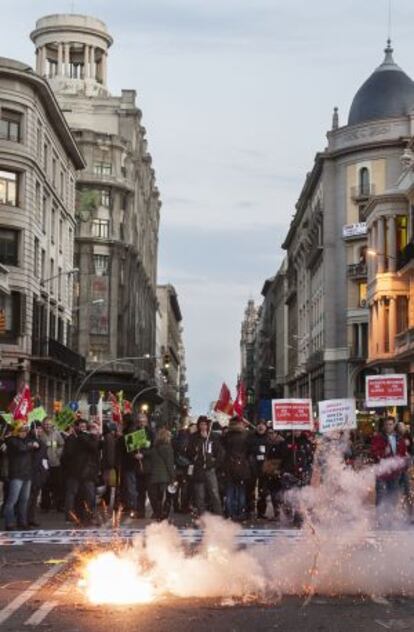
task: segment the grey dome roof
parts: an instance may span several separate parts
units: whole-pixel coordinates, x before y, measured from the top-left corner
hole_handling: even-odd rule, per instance
[[[390,40],[388,40],[384,61],[360,88],[354,98],[350,110],[348,121],[348,125],[354,125],[373,120],[405,116],[414,106],[414,81],[395,63],[392,55],[393,51]]]

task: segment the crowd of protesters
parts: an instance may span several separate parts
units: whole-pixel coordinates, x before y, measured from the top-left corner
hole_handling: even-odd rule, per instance
[[[157,430],[151,427],[146,414],[139,414],[136,419],[125,413],[121,424],[105,420],[102,429],[95,423],[79,419],[65,432],[60,431],[50,418],[30,424],[22,422],[12,427],[0,422],[0,480],[2,484],[2,513],[6,530],[34,528],[42,525],[42,514],[53,510],[63,512],[67,522],[74,525],[94,525],[108,513],[107,508],[130,518],[164,520],[174,513],[182,513],[197,518],[207,511],[239,522],[270,519],[298,527],[302,522],[301,513],[291,500],[290,490],[311,484],[316,440],[314,433],[294,431],[276,432],[270,424],[260,420],[254,425],[234,417],[226,428],[204,417],[199,417],[196,423],[183,423],[174,433],[164,427]],[[385,467],[376,477],[376,498],[378,507],[385,501],[395,503],[400,496],[404,498],[411,513],[411,489],[409,471],[413,442],[409,429],[400,423],[397,428],[393,417],[386,417],[372,440],[364,440],[356,433],[352,433],[344,457],[349,466],[362,467],[365,462],[383,462],[394,456],[401,457],[401,464],[389,470]],[[146,436],[146,447],[130,450],[124,437],[139,430]]]

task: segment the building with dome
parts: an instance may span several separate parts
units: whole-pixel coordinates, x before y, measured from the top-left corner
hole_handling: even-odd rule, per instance
[[[284,388],[285,396],[310,397],[316,402],[321,399],[356,397],[358,406],[363,406],[365,376],[367,372],[396,369],[393,356],[397,346],[401,354],[407,354],[414,345],[410,338],[410,326],[414,327],[414,307],[410,309],[409,290],[411,286],[411,240],[414,233],[414,186],[412,162],[414,111],[414,81],[394,62],[392,46],[388,40],[384,60],[359,89],[352,102],[347,124],[340,126],[338,111],[335,107],[326,149],[316,155],[312,170],[308,173],[283,245],[286,255],[283,269],[286,319],[283,343],[284,370],[275,373],[283,377],[283,383],[274,386]]]
[[[111,95],[108,87],[107,66],[108,53],[113,41],[105,24],[97,18],[73,14],[42,16],[30,36],[36,48],[36,71],[46,78],[54,92],[86,161],[87,166],[77,183],[75,265],[80,271],[75,287],[73,347],[86,358],[87,370],[98,369],[86,386],[86,391],[101,389],[115,391],[124,390],[127,397],[132,397],[145,387],[154,383],[156,331],[158,236],[161,204],[150,153],[135,90],[125,89],[118,95]],[[142,361],[112,364],[110,360],[125,357],[141,357]]]

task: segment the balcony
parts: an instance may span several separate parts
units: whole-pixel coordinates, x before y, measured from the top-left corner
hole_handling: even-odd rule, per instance
[[[82,356],[56,340],[49,338],[48,345],[46,339],[33,339],[32,344],[32,351],[33,359],[38,360],[49,361],[64,367],[76,373],[80,373],[85,371],[85,358]]]
[[[347,267],[347,273],[349,278],[356,280],[365,280],[367,277],[367,266],[366,262],[362,262],[355,264],[349,264]]]
[[[395,354],[398,355],[403,354],[409,352],[413,352],[414,348],[414,328],[410,328],[396,335],[395,340]]]
[[[371,183],[364,186],[355,186],[351,187],[351,197],[353,201],[357,203],[362,202],[368,200],[371,196],[375,195],[375,184]]]
[[[397,264],[398,270],[407,266],[410,262],[414,260],[414,242],[409,242],[404,249],[400,252],[398,256],[398,260]]]

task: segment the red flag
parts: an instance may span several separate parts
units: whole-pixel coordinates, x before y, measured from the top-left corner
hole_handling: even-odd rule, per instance
[[[126,414],[132,414],[132,409],[131,402],[128,400],[124,400],[123,403],[123,413]]]
[[[246,389],[243,381],[239,381],[236,399],[233,406],[234,410],[234,414],[237,414],[239,418],[243,418],[244,411],[247,401]]]
[[[26,384],[22,389],[20,393],[16,395],[10,407],[14,420],[26,420],[29,412],[33,409],[33,404],[31,396],[30,387]]]
[[[112,414],[112,420],[117,423],[121,423],[122,417],[121,408],[117,398],[113,393],[109,391],[108,394],[107,401],[111,402]]]
[[[222,412],[229,415],[233,414],[233,403],[231,398],[231,394],[229,389],[225,383],[223,383],[221,389],[220,393],[219,398],[216,403],[214,409],[217,412]]]

